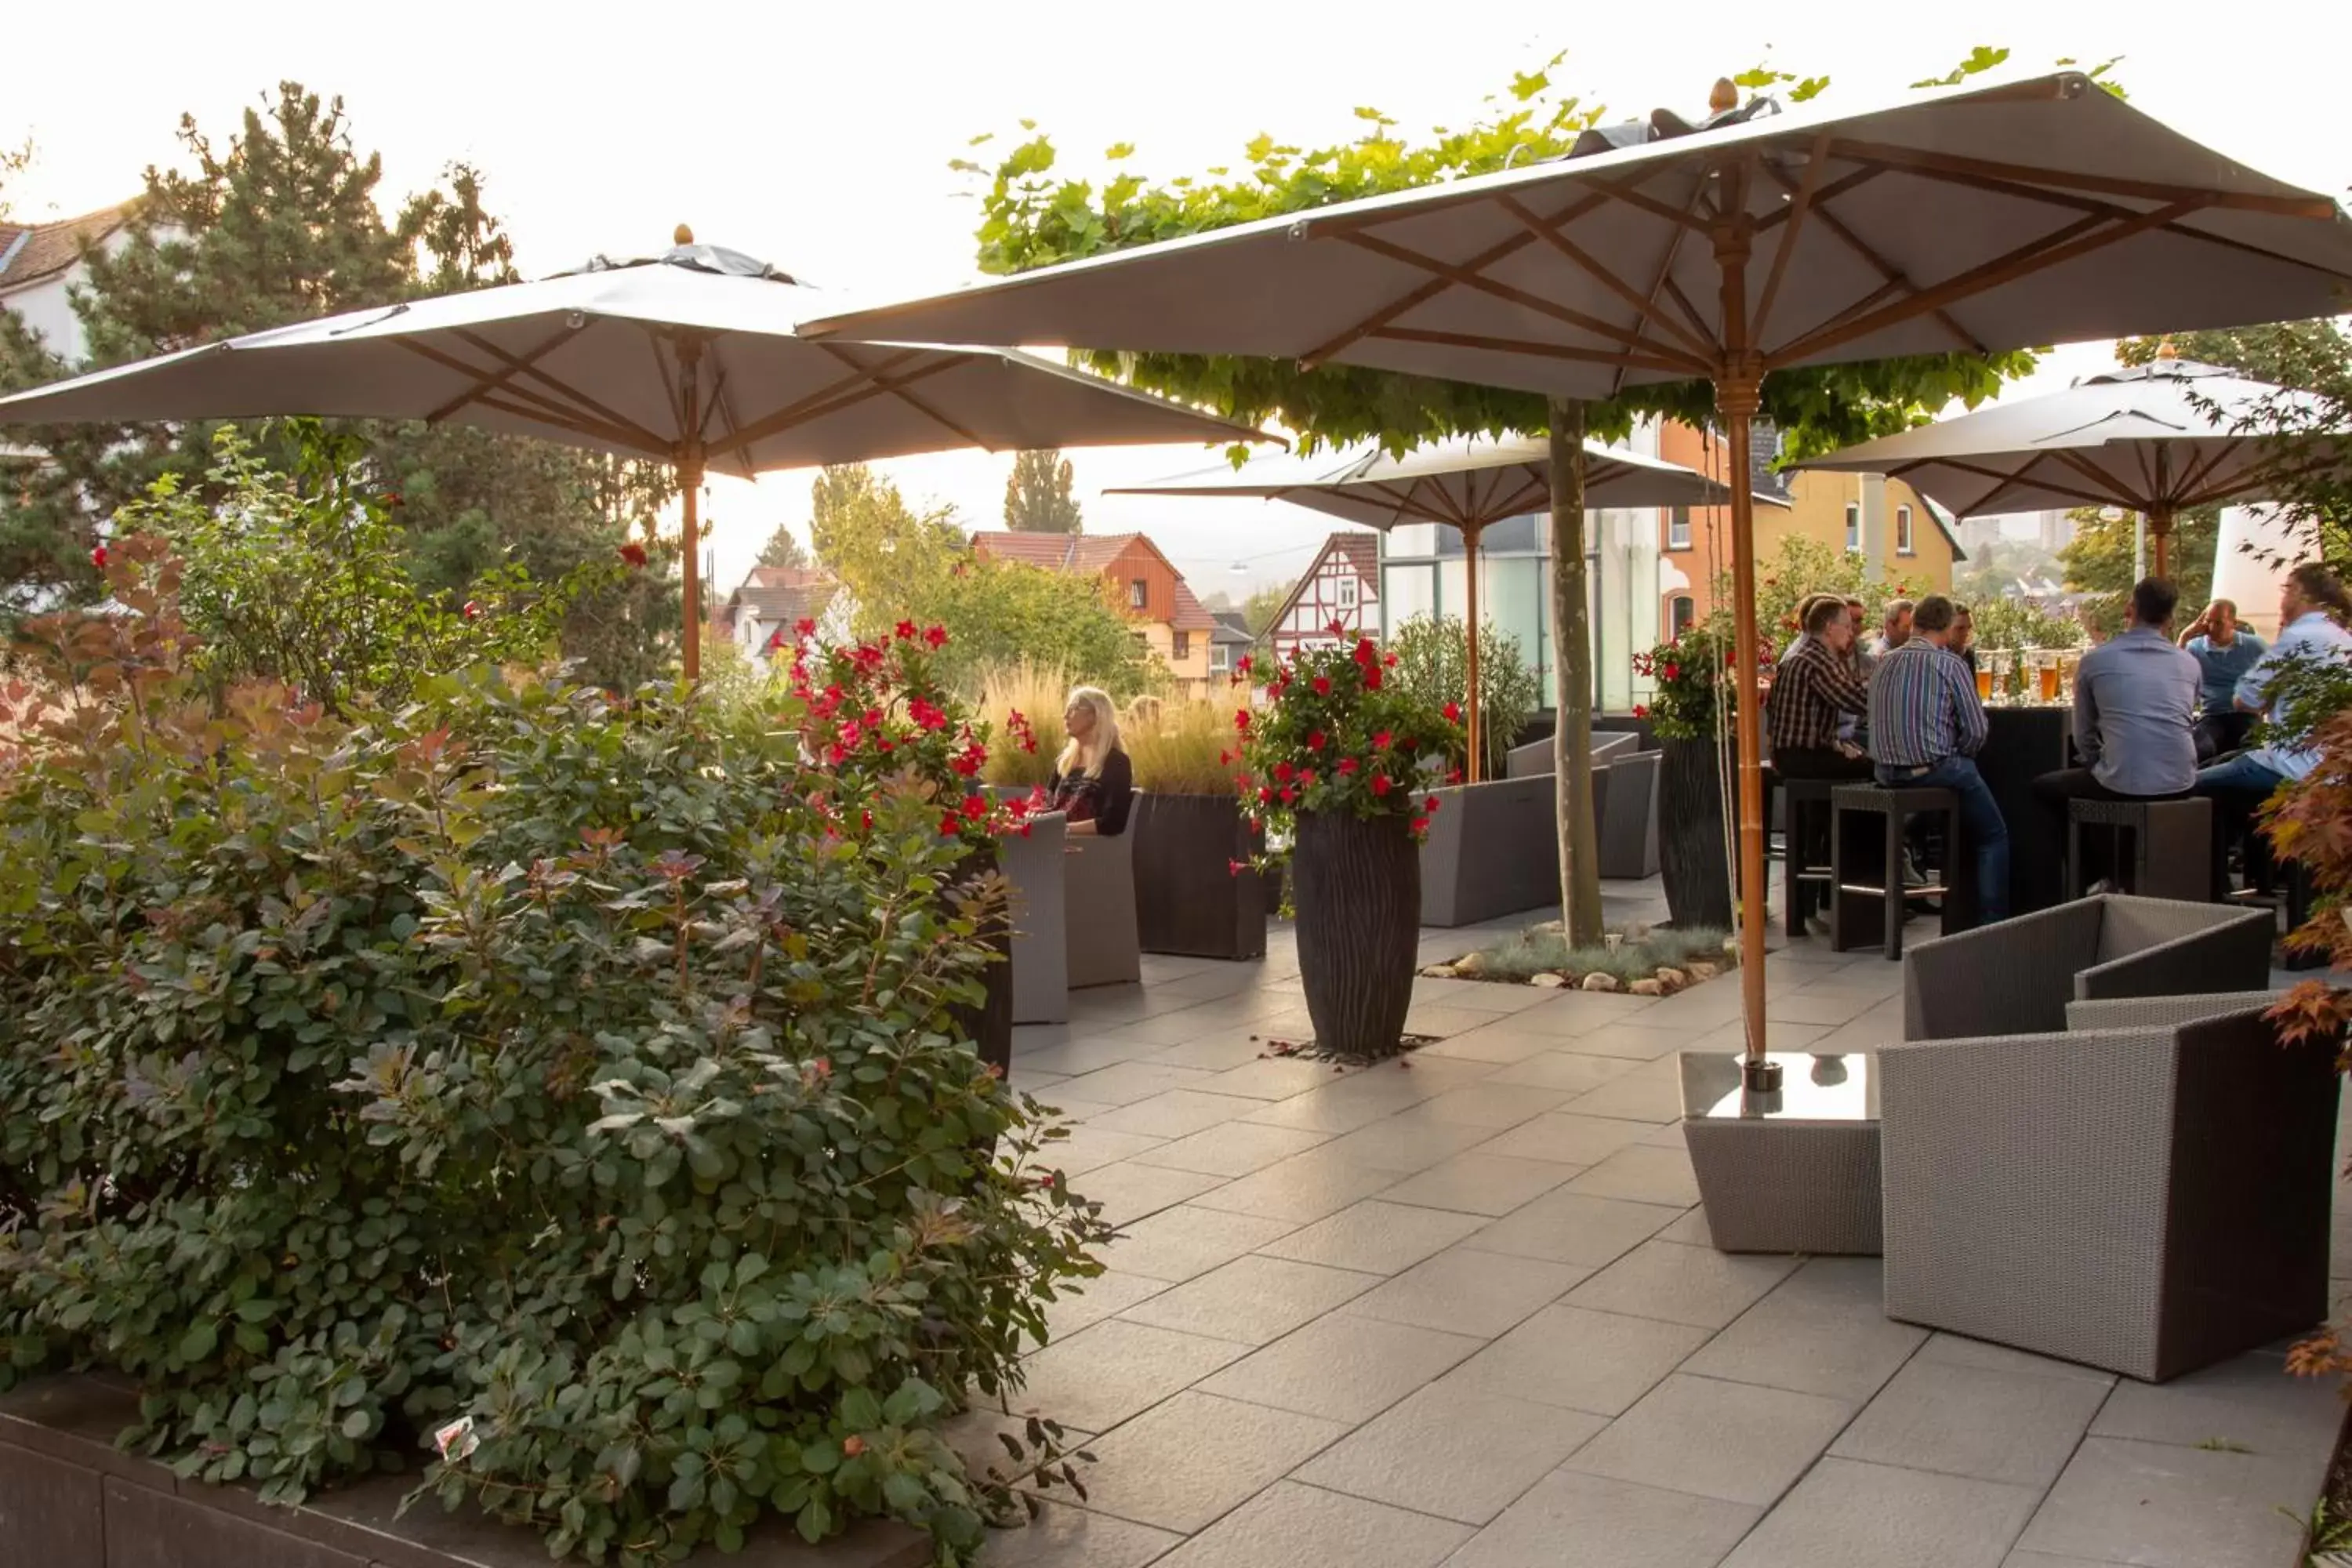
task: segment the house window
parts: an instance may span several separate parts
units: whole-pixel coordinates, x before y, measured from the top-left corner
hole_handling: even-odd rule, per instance
[[[1209,651],[1209,668],[1212,675],[1230,673],[1231,665],[1231,648],[1229,645],[1212,642]]]
[[[1678,639],[1690,631],[1695,620],[1695,601],[1690,595],[1676,595],[1669,602],[1669,618],[1670,638]]]
[[[1191,647],[1191,635],[1188,631],[1177,630],[1172,633],[1172,658],[1180,661],[1189,658]]]
[[[1340,577],[1337,586],[1337,602],[1339,608],[1346,610],[1354,610],[1359,606],[1360,583],[1356,576],[1350,574]]]
[[[1861,505],[1857,502],[1848,502],[1845,508],[1845,548],[1851,552],[1859,552],[1862,548]]]
[[[1690,548],[1692,544],[1692,533],[1690,510],[1686,507],[1675,507],[1670,510],[1667,534],[1667,544],[1669,549],[1678,550]]]
[[[1915,554],[1913,523],[1913,510],[1908,504],[1897,507],[1895,516],[1896,550],[1899,554],[1908,555]]]
[[[1129,588],[1129,603],[1130,607],[1137,610],[1143,610],[1147,605],[1147,584],[1144,579],[1135,579],[1130,581]]]

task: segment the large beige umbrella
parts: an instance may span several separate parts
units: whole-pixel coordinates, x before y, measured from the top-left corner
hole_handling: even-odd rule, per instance
[[[952,294],[803,325],[834,335],[1270,356],[1356,363],[1580,398],[1606,397],[1633,382],[1713,381],[1736,474],[1747,472],[1762,377],[1785,367],[1954,351],[1982,353],[2043,343],[2325,315],[2342,309],[2352,277],[2352,225],[2332,199],[2236,165],[2069,71],[1927,91],[1844,115],[1818,101],[1781,115],[1719,83],[1714,114],[1694,128],[1663,110],[1646,123],[1589,133],[1570,158],[1250,224],[1017,276]],[[1743,666],[1738,708],[1742,932],[1749,1082],[1766,1088],[1777,1076],[1764,1058],[1764,834],[1757,677]],[[1744,485],[1731,496],[1738,627],[1742,647],[1756,646],[1752,505]]]
[[[2217,367],[2180,361],[2166,346],[2150,364],[2089,376],[2060,393],[2002,404],[1803,462],[1801,468],[1881,473],[1902,479],[1961,518],[2081,506],[2126,508],[2146,516],[2157,576],[2169,576],[2169,541],[2178,513],[2194,507],[2270,499],[2282,485],[2309,477],[2319,458],[2286,453],[2249,428],[2265,410],[2316,412],[2320,401]]]
[[[1336,463],[1297,458],[1256,458],[1236,468],[1230,464],[1141,485],[1110,488],[1106,493],[1264,498],[1292,502],[1381,531],[1403,523],[1435,523],[1457,529],[1464,540],[1467,587],[1468,775],[1475,783],[1482,768],[1478,625],[1480,537],[1486,528],[1507,519],[1547,509],[1550,500],[1549,442],[1521,437],[1502,440],[1459,438],[1426,445],[1398,457],[1376,447]],[[1728,499],[1726,486],[1680,464],[1587,441],[1585,498],[1590,508],[1634,508],[1717,505]],[[1787,501],[1764,495],[1765,503],[1786,507]]]
[[[684,500],[684,669],[689,680],[699,676],[698,489],[709,468],[740,474],[970,447],[990,449],[1276,439],[1044,359],[1008,351],[803,341],[793,326],[827,298],[740,252],[696,244],[681,227],[677,246],[657,258],[604,261],[550,279],[367,310],[266,331],[100,372],[0,400],[0,426],[134,423],[287,415],[449,421],[676,466]]]

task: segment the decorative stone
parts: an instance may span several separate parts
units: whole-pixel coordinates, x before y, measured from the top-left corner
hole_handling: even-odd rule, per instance
[[[1622,988],[1617,977],[1609,973],[1596,971],[1584,976],[1580,985],[1582,990],[1599,992],[1615,992]]]
[[[1458,976],[1475,976],[1486,972],[1486,965],[1483,953],[1474,952],[1455,960],[1452,967],[1454,973]]]
[[[1565,929],[1563,921],[1557,920],[1541,922],[1531,928],[1533,932],[1549,934],[1562,934]]]
[[[1538,987],[1555,988],[1565,987],[1569,983],[1565,976],[1558,973],[1550,972],[1540,972],[1530,977],[1529,984]]]
[[[1667,989],[1658,979],[1651,978],[1633,982],[1627,988],[1631,994],[1648,996],[1663,996]]]
[[[1719,965],[1705,962],[1693,962],[1686,966],[1687,973],[1693,984],[1714,979],[1722,972]]]
[[[1452,965],[1441,963],[1424,966],[1418,973],[1421,977],[1448,979],[1456,977],[1456,971]]]
[[[1662,966],[1656,971],[1655,977],[1669,991],[1680,989],[1691,983],[1691,976],[1682,970],[1668,966]]]

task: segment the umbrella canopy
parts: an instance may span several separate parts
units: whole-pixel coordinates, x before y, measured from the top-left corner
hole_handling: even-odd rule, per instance
[[[1424,446],[1398,458],[1377,446],[1334,466],[1300,458],[1255,459],[1238,468],[1227,465],[1144,485],[1109,488],[1105,493],[1263,498],[1290,501],[1358,524],[1382,530],[1406,523],[1436,523],[1456,528],[1464,535],[1469,631],[1466,637],[1469,778],[1477,781],[1482,766],[1478,628],[1479,535],[1492,522],[1549,508],[1552,466],[1549,441],[1523,438],[1496,441],[1464,437]],[[1720,504],[1727,488],[1683,465],[1586,441],[1585,500],[1590,507],[1663,507]],[[1778,498],[1763,497],[1770,504],[1785,506]]]
[[[992,449],[1275,438],[1031,355],[1006,351],[804,342],[793,331],[824,296],[740,252],[695,244],[682,230],[680,244],[657,258],[604,261],[550,279],[362,310],[254,333],[79,377],[0,400],[0,426],[291,416],[449,421],[678,466],[692,541],[699,478],[709,468],[741,473],[971,447]],[[698,549],[685,550],[687,673],[698,674]]]
[[[1568,158],[1234,227],[1018,276],[961,292],[803,325],[814,334],[1272,356],[1364,365],[1577,397],[1607,396],[1633,383],[1710,379],[1726,425],[1731,472],[1747,473],[1761,378],[1775,369],[1925,353],[1968,352],[2331,314],[2352,279],[2352,222],[2331,198],[2261,174],[2200,146],[2073,70],[2010,80],[1978,80],[1847,113],[1818,101],[1784,114],[1723,82],[1696,126],[1669,112],[1584,135]],[[1737,707],[1741,931],[1749,1088],[1776,1088],[1764,1027],[1764,823],[1759,678],[1743,662]],[[1743,485],[1730,497],[1738,647],[1756,647],[1752,501]]]
[[[2303,473],[2309,458],[2284,458],[2272,444],[2242,428],[2248,416],[2268,406],[2315,410],[2318,400],[2216,367],[2162,355],[2146,366],[2092,375],[2054,395],[2002,404],[1814,458],[1800,468],[1882,473],[1904,479],[1959,517],[2083,506],[2119,506],[2146,514],[2156,546],[2158,575],[2168,574],[2168,541],[2176,514],[2190,507],[2266,499],[2282,479]]]

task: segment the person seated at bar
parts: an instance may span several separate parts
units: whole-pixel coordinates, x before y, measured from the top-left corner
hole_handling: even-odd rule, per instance
[[[1055,763],[1047,787],[1051,809],[1066,813],[1069,837],[1115,837],[1123,833],[1128,824],[1134,790],[1131,763],[1121,743],[1113,702],[1105,691],[1089,686],[1072,689],[1064,714],[1068,741]]]
[[[1912,637],[1916,627],[1916,605],[1911,599],[1896,598],[1886,605],[1881,631],[1870,647],[1870,657],[1874,659],[1883,658],[1891,651],[1905,645]]]
[[[1825,594],[1809,598],[1802,634],[1783,660],[1766,705],[1774,770],[1783,778],[1867,779],[1872,776],[1872,764],[1861,749],[1838,740],[1841,721],[1860,715],[1868,705],[1867,685],[1846,658],[1856,633],[1843,601]]]
[[[2281,590],[2278,641],[2241,678],[2232,697],[2236,708],[2276,723],[2281,717],[2276,680],[2291,665],[2318,661],[2352,662],[2352,598],[2335,573],[2316,562],[2301,564],[2288,572]],[[2316,748],[2273,742],[2204,767],[2196,776],[2195,793],[2214,799],[2217,833],[2216,861],[2225,861],[2228,850],[2243,838],[2250,879],[2259,883],[2264,862],[2258,836],[2249,834],[2254,811],[2284,783],[2306,777],[2320,762]]]
[[[2208,763],[2243,746],[2256,715],[2237,708],[2234,699],[2238,683],[2268,651],[2264,641],[2239,623],[2233,601],[2217,597],[2181,634],[2180,643],[2202,668],[2201,709],[2194,734],[2200,763]]]
[[[1974,642],[1972,612],[1968,605],[1956,603],[1954,606],[1955,618],[1951,648],[1973,674],[1978,667],[1977,652]]]
[[[2150,577],[2135,585],[2125,609],[2125,632],[2083,655],[2074,680],[2073,742],[2084,765],[2042,773],[2033,781],[2034,794],[2057,815],[2062,835],[2072,799],[2173,799],[2187,796],[2196,781],[2198,756],[2192,730],[2200,675],[2197,660],[2174,644],[2169,635],[2179,591],[2167,580]],[[2083,876],[2094,884],[2105,877],[2105,837],[2085,837]]]
[[[1973,759],[1987,740],[1988,723],[1971,673],[1949,647],[1954,618],[1953,602],[1939,594],[1921,600],[1911,610],[1908,638],[1880,658],[1869,688],[1868,725],[1876,780],[1887,787],[1938,787],[1951,790],[1974,857],[1977,902],[1985,921],[2005,920],[2009,910],[2009,835],[2000,811]]]
[[[1834,596],[1816,593],[1804,595],[1794,609],[1797,630],[1776,661],[1776,675],[1809,644],[1810,635],[1805,628],[1811,622],[1814,607],[1824,599]]]

